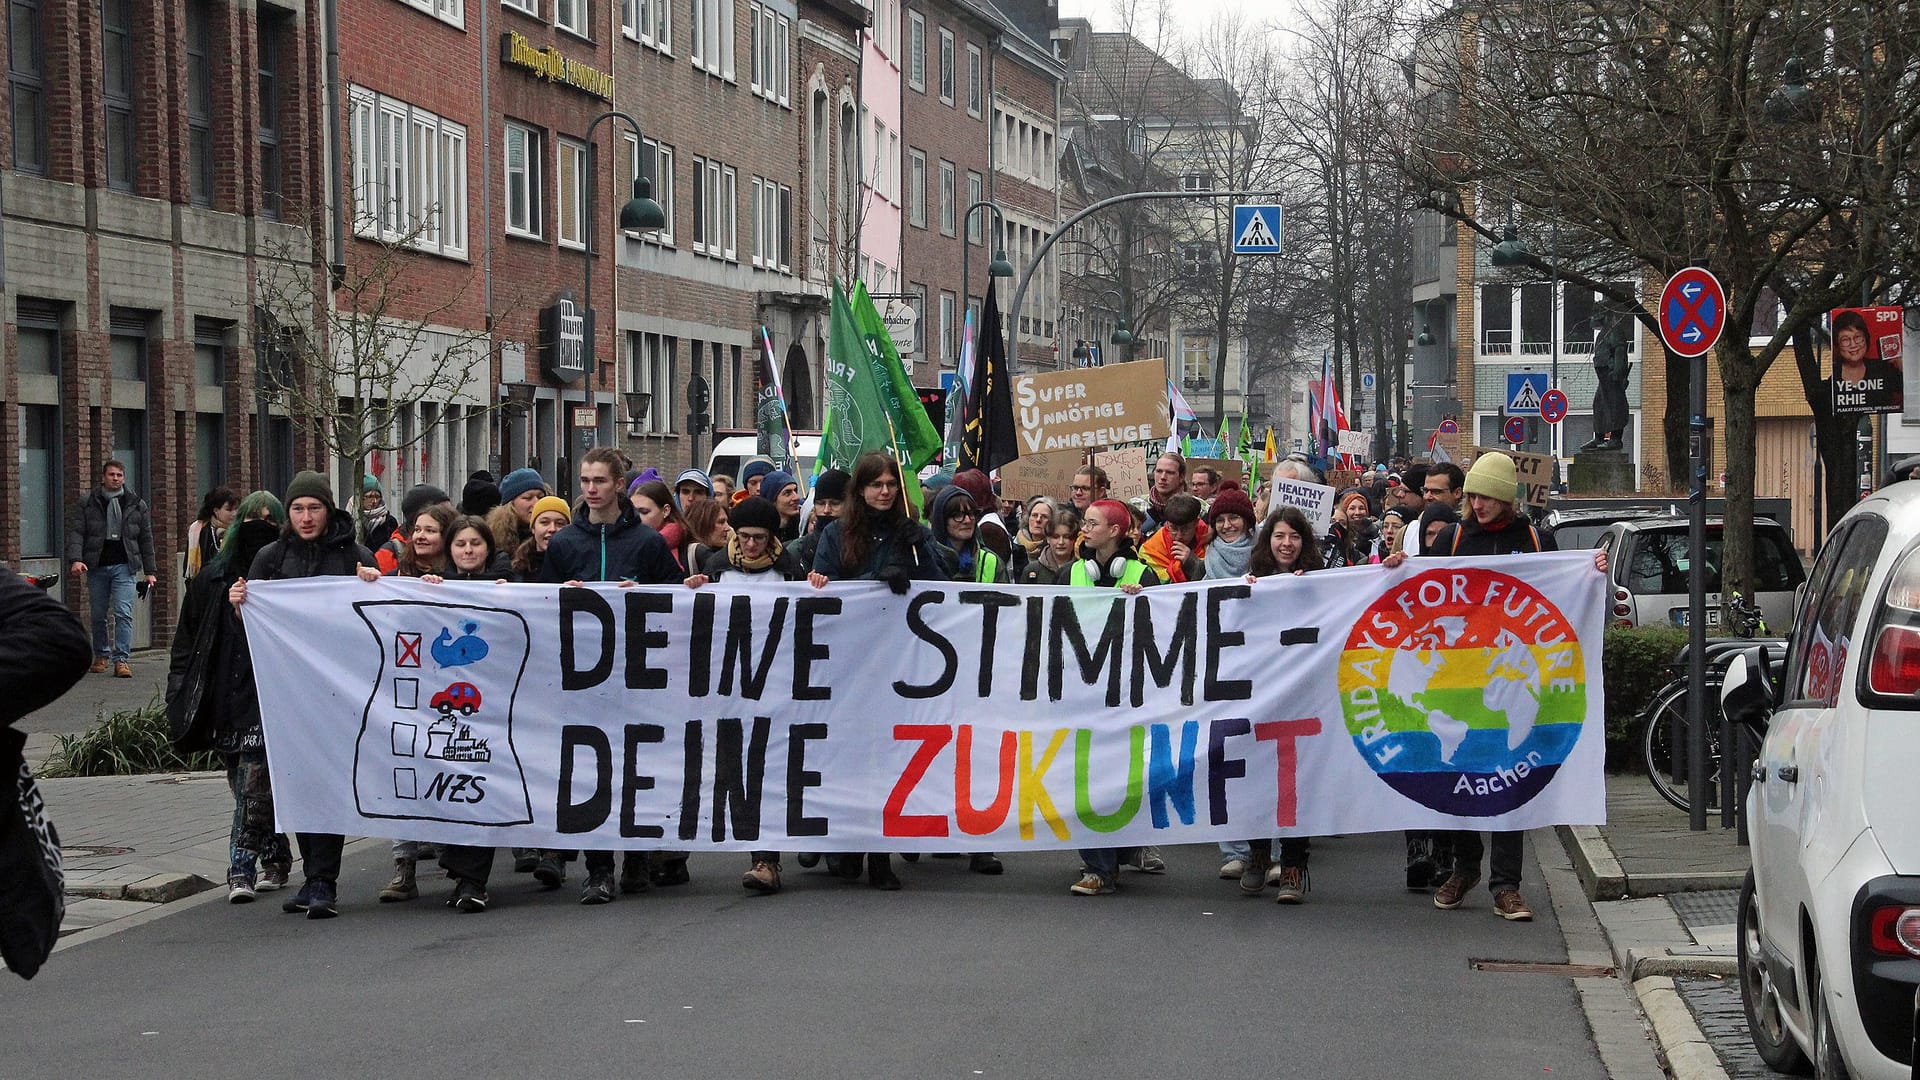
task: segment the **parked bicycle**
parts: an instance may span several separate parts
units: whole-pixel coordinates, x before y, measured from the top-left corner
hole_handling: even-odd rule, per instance
[[[1729,627],[1739,636],[1711,639],[1707,642],[1705,699],[1703,709],[1709,813],[1720,812],[1723,800],[1722,770],[1730,765],[1723,744],[1726,726],[1719,706],[1719,691],[1726,668],[1734,654],[1759,645],[1764,649],[1771,669],[1777,669],[1785,651],[1785,639],[1774,638],[1758,606],[1737,592],[1727,597]],[[1690,811],[1688,757],[1690,743],[1688,649],[1683,647],[1670,668],[1675,677],[1654,694],[1643,711],[1642,756],[1653,787],[1660,796],[1681,811]],[[1745,771],[1756,756],[1765,733],[1736,724],[1732,731],[1735,752],[1731,757],[1733,787],[1746,784]]]

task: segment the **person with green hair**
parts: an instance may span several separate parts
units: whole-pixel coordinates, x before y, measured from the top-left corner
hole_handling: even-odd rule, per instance
[[[227,595],[229,587],[248,570],[258,552],[277,539],[286,518],[281,502],[269,491],[254,491],[242,499],[216,553],[189,582],[174,637],[165,698],[173,744],[183,751],[215,750],[222,755],[235,804],[230,835],[230,862],[227,882],[229,903],[248,903],[260,892],[281,889],[287,882],[293,860],[287,837],[273,830],[274,812],[257,696],[244,631]]]

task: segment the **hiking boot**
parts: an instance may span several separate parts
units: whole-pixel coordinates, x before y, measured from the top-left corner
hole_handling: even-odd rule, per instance
[[[256,897],[257,890],[251,874],[233,873],[227,878],[229,904],[250,904]]]
[[[108,660],[104,657],[95,657],[90,666],[89,672],[95,674],[106,673],[108,670]]]
[[[1083,873],[1080,879],[1069,888],[1073,894],[1086,896],[1109,895],[1116,891],[1113,882],[1095,873],[1089,871]]]
[[[650,874],[650,860],[644,852],[628,852],[623,854],[621,871],[618,884],[619,890],[622,894],[631,895],[645,892],[651,887]]]
[[[537,868],[539,852],[533,849],[513,848],[511,852],[513,857],[513,873],[531,873]]]
[[[1225,861],[1220,867],[1219,876],[1222,880],[1237,880],[1248,867],[1248,859],[1235,856]]]
[[[114,663],[114,677],[121,678],[131,679],[133,675],[130,664],[124,661]]]
[[[313,881],[308,883],[311,889],[308,905],[305,910],[307,919],[330,919],[337,916],[335,884],[329,881]]]
[[[1309,889],[1305,867],[1282,866],[1277,884],[1278,888],[1276,902],[1283,904],[1299,904],[1303,902],[1305,892]]]
[[[417,898],[419,894],[416,879],[416,863],[414,859],[396,859],[394,877],[378,894],[379,901],[385,903],[406,901]]]
[[[454,892],[447,902],[447,905],[462,913],[482,913],[487,910],[489,899],[487,892],[479,883],[464,879],[457,881]]]
[[[1271,868],[1270,857],[1255,853],[1245,861],[1245,866],[1239,877],[1239,888],[1242,893],[1248,895],[1260,895],[1265,889],[1268,872]]]
[[[286,867],[272,866],[263,866],[256,888],[258,892],[268,892],[283,889],[288,883],[289,871]]]
[[[1507,921],[1531,921],[1533,917],[1531,910],[1517,889],[1509,887],[1496,891],[1493,897],[1493,906],[1496,914]]]
[[[1479,874],[1461,871],[1455,871],[1437,890],[1434,899],[1434,907],[1444,910],[1451,910],[1460,907],[1466,895],[1479,882]]]
[[[970,856],[969,868],[971,872],[991,876],[996,876],[1004,873],[1004,865],[1000,859],[992,853],[975,853]]]
[[[583,890],[580,903],[584,905],[602,905],[612,902],[615,897],[615,881],[612,873],[607,871],[589,871],[588,880]]]
[[[866,859],[869,884],[878,889],[885,891],[899,891],[902,887],[902,882],[891,868],[889,853],[869,853]]]
[[[779,864],[763,861],[755,861],[742,879],[742,884],[746,889],[766,895],[777,893],[781,888],[781,876]]]
[[[1135,858],[1128,863],[1141,872],[1149,874],[1162,874],[1166,872],[1167,866],[1161,854],[1159,846],[1145,846],[1139,849]]]
[[[563,862],[558,852],[543,850],[538,853],[536,864],[532,872],[534,877],[544,890],[553,890],[558,888],[564,883],[566,875]]]

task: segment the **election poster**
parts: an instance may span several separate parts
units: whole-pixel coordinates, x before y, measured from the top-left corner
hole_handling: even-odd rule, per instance
[[[1022,455],[1077,448],[1092,449],[1165,439],[1171,431],[1165,368],[1160,361],[1138,361],[1098,368],[1081,368],[1014,377],[1012,386]]]
[[[1491,560],[1437,559],[1143,590],[916,583],[902,596],[875,582],[615,587],[321,578],[253,583],[243,622],[259,686],[280,689],[262,715],[279,830],[560,849],[1000,852],[1416,829],[1520,829],[1604,822],[1603,592],[1587,552]]]
[[[1830,313],[1833,364],[1830,373],[1830,389],[1835,414],[1870,414],[1902,411],[1904,398],[1903,347],[1905,333],[1903,308],[1896,306],[1833,309]]]

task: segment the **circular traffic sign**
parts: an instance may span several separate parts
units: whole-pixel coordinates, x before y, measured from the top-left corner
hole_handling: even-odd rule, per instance
[[[1438,429],[1439,432],[1445,434],[1455,434],[1459,433],[1459,427],[1457,421],[1450,417],[1441,420]]]
[[[1568,398],[1564,391],[1556,387],[1548,389],[1541,397],[1540,402],[1541,417],[1549,424],[1557,424],[1565,418],[1569,409]]]
[[[1503,433],[1506,441],[1515,444],[1527,442],[1525,418],[1516,416],[1508,418],[1505,423]]]
[[[1666,349],[1676,355],[1689,358],[1700,356],[1711,350],[1725,328],[1727,317],[1727,307],[1725,291],[1715,276],[1704,268],[1690,267],[1676,273],[1668,280],[1659,299],[1658,310],[1660,333]]]

